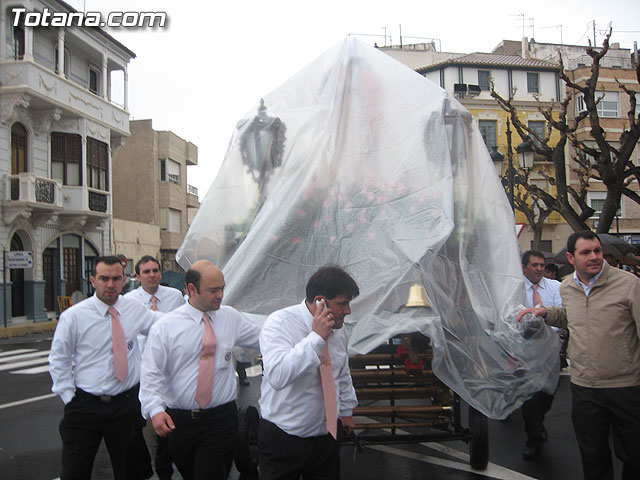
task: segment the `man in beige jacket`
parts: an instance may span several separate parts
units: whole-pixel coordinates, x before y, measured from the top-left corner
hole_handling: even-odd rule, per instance
[[[545,307],[523,310],[545,318],[547,324],[568,329],[570,333],[568,352],[571,369],[572,417],[575,432],[581,453],[585,479],[613,479],[612,459],[608,441],[610,428],[613,427],[615,455],[624,463],[622,479],[640,479],[640,281],[633,275],[605,264],[600,239],[592,232],[576,232],[569,237],[567,244],[567,259],[575,268],[574,275],[566,277],[560,286],[563,308]]]

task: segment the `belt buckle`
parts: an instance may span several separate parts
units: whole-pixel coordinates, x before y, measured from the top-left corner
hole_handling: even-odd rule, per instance
[[[195,409],[197,410],[191,410],[190,412],[190,416],[192,420],[197,420],[199,419],[201,415],[201,410],[199,409]]]
[[[104,395],[100,395],[100,397],[99,398],[101,403],[111,403],[112,397],[110,396]]]

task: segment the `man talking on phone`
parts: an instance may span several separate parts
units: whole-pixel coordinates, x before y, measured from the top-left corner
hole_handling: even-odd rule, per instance
[[[338,432],[341,427],[350,433],[354,426],[352,411],[357,401],[350,374],[347,351],[348,338],[343,327],[345,317],[351,313],[350,302],[359,295],[359,288],[351,276],[338,266],[328,265],[315,272],[307,282],[305,300],[299,304],[276,311],[267,318],[260,335],[260,347],[263,359],[263,375],[260,403],[261,413],[259,465],[262,480],[293,478],[336,479],[340,477],[340,447]]]

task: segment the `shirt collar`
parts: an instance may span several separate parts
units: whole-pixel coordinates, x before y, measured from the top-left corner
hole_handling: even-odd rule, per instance
[[[160,289],[159,287],[155,294],[151,294],[146,291],[141,285],[140,288],[140,292],[145,300],[146,301],[150,301],[151,297],[155,296],[158,301],[160,300],[160,295],[159,297]]]
[[[525,285],[527,289],[531,289],[534,284],[525,276],[524,278],[525,282]],[[544,283],[544,276],[537,285],[543,289],[545,288]]]
[[[300,305],[301,314],[305,322],[309,328],[310,331],[312,329],[313,317],[306,303],[306,300],[303,300]]]
[[[185,304],[185,310],[189,316],[195,323],[199,323],[202,319],[204,314],[207,313],[213,322],[215,319],[215,311],[210,311],[204,312],[194,307],[187,301]]]
[[[119,295],[117,301],[112,305],[108,305],[100,300],[95,294],[92,297],[94,301],[94,305],[95,305],[98,311],[102,316],[106,316],[108,313],[108,309],[113,306],[120,316],[122,313],[122,295]]]

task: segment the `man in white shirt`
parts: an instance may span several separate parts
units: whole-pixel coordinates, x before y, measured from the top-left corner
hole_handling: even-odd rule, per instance
[[[159,261],[153,256],[145,255],[135,264],[136,279],[142,284],[137,288],[127,293],[125,297],[137,300],[151,310],[167,313],[184,304],[185,300],[182,294],[179,290],[161,285],[162,273]],[[173,474],[172,461],[168,451],[168,443],[166,437],[156,436],[157,443],[155,463],[155,470],[160,480],[170,480]],[[147,336],[140,335],[138,339],[140,350],[144,351]]]
[[[109,452],[116,480],[145,478],[153,473],[141,471],[140,452],[138,442],[142,425],[138,395],[140,373],[140,354],[136,338],[139,333],[147,333],[160,314],[148,310],[138,302],[120,296],[125,279],[123,267],[118,256],[97,257],[91,280],[96,294],[62,312],[54,335],[49,360],[53,384],[52,391],[60,396],[65,404],[64,415],[59,428],[63,444],[61,479],[90,478],[96,453],[103,437]]]
[[[340,417],[343,427],[349,431],[353,429],[352,409],[358,404],[349,369],[346,331],[342,328],[346,315],[351,314],[350,301],[360,293],[356,282],[343,270],[336,266],[324,266],[312,275],[306,286],[306,298],[302,303],[271,313],[263,326],[260,339],[264,373],[261,388],[260,406],[262,417],[259,435],[259,466],[262,480],[294,478],[304,474],[316,479],[337,479],[340,475],[339,441],[336,434]],[[325,393],[332,385],[336,389],[329,394]],[[325,356],[327,346],[330,364]],[[323,378],[322,367],[328,374]]]
[[[151,330],[146,348],[143,355],[140,393],[143,415],[151,420],[156,434],[168,437],[170,455],[184,479],[226,479],[234,457],[238,432],[236,404],[237,384],[232,359],[232,348],[237,345],[252,348],[258,347],[259,329],[232,307],[221,305],[225,284],[223,273],[209,261],[201,260],[194,263],[185,274],[185,283],[189,292],[189,302],[165,315]]]
[[[560,296],[560,282],[545,278],[545,258],[542,252],[535,250],[529,250],[522,255],[522,265],[526,292],[524,302],[525,307],[548,306],[562,306],[562,300]],[[521,409],[527,438],[525,450],[523,452],[523,458],[528,460],[535,459],[540,453],[541,445],[548,437],[544,424],[544,417],[551,407],[554,396],[542,391],[537,393],[523,404]]]
[[[181,292],[177,289],[160,285],[162,274],[160,264],[156,258],[149,255],[145,255],[135,265],[136,278],[141,285],[124,296],[133,298],[144,304],[149,309],[166,313],[171,311],[185,303],[185,300]]]

